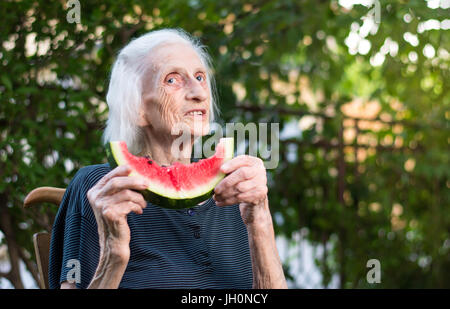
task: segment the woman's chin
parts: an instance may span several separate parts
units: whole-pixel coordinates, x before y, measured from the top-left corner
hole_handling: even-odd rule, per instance
[[[201,128],[191,128],[191,135],[197,137],[204,136],[209,134],[209,123]]]
[[[190,132],[192,136],[204,136],[208,134],[209,134],[210,129],[210,125],[208,121],[186,121],[186,124],[189,128]]]

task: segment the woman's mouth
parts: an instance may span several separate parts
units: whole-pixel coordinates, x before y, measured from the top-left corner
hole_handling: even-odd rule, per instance
[[[192,109],[194,110],[190,110],[184,114],[186,115],[184,116],[205,116],[206,114],[206,110],[202,109]]]

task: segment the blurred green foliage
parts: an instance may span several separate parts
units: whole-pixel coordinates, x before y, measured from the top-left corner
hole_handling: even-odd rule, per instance
[[[449,62],[448,8],[430,8],[425,1],[380,1],[380,23],[368,23],[371,8],[361,5],[346,8],[338,1],[237,1],[192,0],[188,1],[121,1],[81,2],[81,24],[67,22],[67,1],[6,1],[0,2],[0,64],[0,205],[2,242],[7,243],[10,255],[23,260],[36,279],[32,233],[50,227],[57,208],[49,205],[24,211],[22,201],[29,191],[38,186],[65,187],[80,167],[106,161],[100,139],[107,114],[105,97],[110,69],[118,50],[132,39],[148,31],[169,27],[180,27],[200,38],[207,47],[214,61],[222,122],[279,122],[282,133],[290,124],[297,128],[299,121],[311,122],[292,136],[280,141],[280,163],[277,169],[269,170],[270,200],[277,234],[293,239],[299,232],[316,247],[324,249],[315,259],[322,275],[321,286],[328,287],[334,275],[342,288],[450,288],[450,222],[448,146],[449,138]],[[381,284],[368,284],[366,262],[373,258],[381,261]],[[22,287],[16,275],[0,273],[18,287]],[[296,273],[285,264],[286,275],[291,278],[305,275]],[[369,110],[370,104],[376,104],[375,112]]]

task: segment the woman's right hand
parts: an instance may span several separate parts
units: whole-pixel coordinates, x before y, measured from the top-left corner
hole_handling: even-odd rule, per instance
[[[131,211],[141,215],[147,204],[142,195],[134,190],[143,190],[147,188],[147,184],[143,178],[135,177],[129,177],[131,170],[129,166],[124,165],[117,167],[100,179],[87,193],[87,197],[92,208],[97,222],[99,235],[100,249],[100,262],[104,259],[112,259],[127,264],[129,259],[130,230],[127,221],[127,216]]]

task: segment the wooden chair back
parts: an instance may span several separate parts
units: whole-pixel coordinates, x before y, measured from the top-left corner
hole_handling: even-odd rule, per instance
[[[36,260],[39,276],[39,285],[41,289],[49,289],[48,276],[49,255],[51,236],[51,231],[47,232],[38,232],[33,235],[33,242],[36,256]],[[24,208],[28,208],[35,205],[45,202],[52,203],[59,206],[66,189],[51,187],[39,187],[28,193],[24,200]]]

